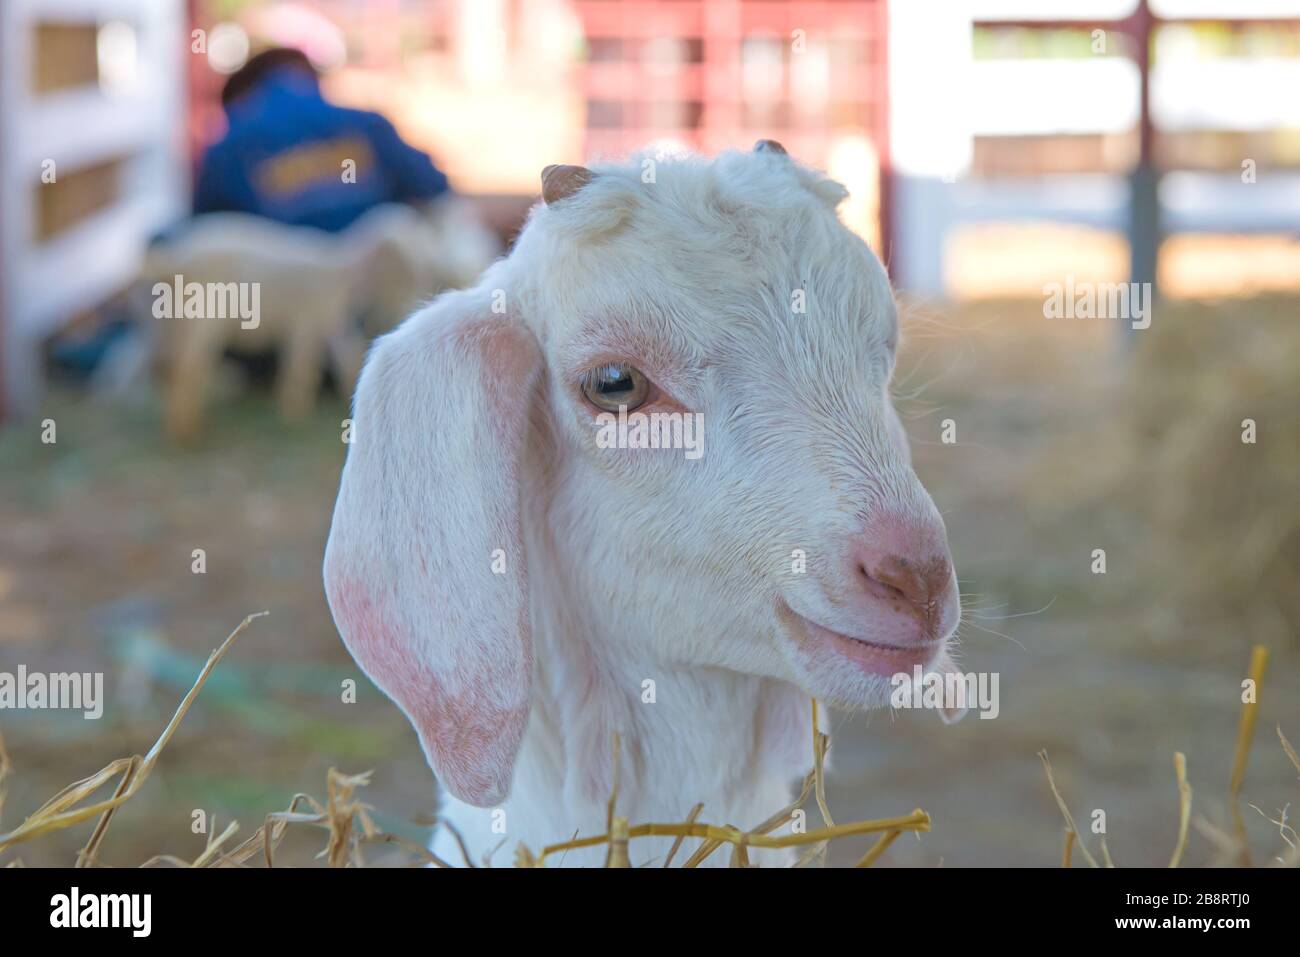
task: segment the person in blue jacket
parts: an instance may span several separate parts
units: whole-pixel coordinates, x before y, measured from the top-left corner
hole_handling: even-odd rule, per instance
[[[385,202],[424,203],[450,191],[446,176],[434,166],[428,155],[403,141],[391,123],[378,113],[341,107],[328,102],[320,92],[316,71],[304,53],[290,48],[274,48],[257,54],[228,79],[221,96],[228,123],[226,135],[205,153],[194,191],[193,212],[239,211],[260,215],[286,224],[311,226],[330,231],[341,231],[372,207]]]

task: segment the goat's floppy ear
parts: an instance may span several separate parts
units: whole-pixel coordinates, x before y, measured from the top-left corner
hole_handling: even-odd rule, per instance
[[[430,765],[448,792],[472,805],[491,806],[505,798],[530,706],[532,655],[520,513],[520,460],[542,363],[536,341],[524,327],[490,310],[476,291],[446,296],[376,344],[358,384],[354,413],[355,434],[344,470],[325,557],[326,591],[333,617],[349,650],[374,682],[398,703],[417,730]]]

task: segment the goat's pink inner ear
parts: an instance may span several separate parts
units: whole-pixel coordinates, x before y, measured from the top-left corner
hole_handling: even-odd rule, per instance
[[[754,152],[771,152],[784,155],[788,155],[787,151],[782,144],[777,141],[769,139],[762,139],[757,141],[754,147]]]
[[[375,345],[356,392],[355,418],[371,441],[352,443],[343,473],[325,560],[326,594],[338,629],[353,656],[375,683],[399,705],[418,731],[431,766],[447,792],[472,805],[492,806],[505,798],[530,710],[533,665],[521,498],[521,462],[531,425],[519,408],[540,382],[543,360],[533,335],[515,321],[486,312],[483,301],[464,293],[442,299]]]
[[[595,175],[591,170],[580,166],[554,164],[545,167],[541,174],[542,186],[542,196],[545,203],[549,205],[574,194],[593,179]]]

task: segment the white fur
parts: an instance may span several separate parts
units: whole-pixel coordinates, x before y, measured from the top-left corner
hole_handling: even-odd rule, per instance
[[[478,857],[505,840],[496,863],[508,863],[517,841],[532,848],[604,831],[614,731],[622,736],[619,813],[636,823],[681,821],[698,800],[706,822],[752,828],[785,804],[811,761],[810,695],[848,708],[879,707],[887,701],[887,680],[801,653],[777,610],[778,602],[833,629],[871,637],[885,627],[863,608],[846,554],[882,514],[917,526],[946,554],[939,514],[910,468],[905,438],[887,395],[898,331],[892,294],[880,262],[834,215],[844,190],[778,152],[660,160],[649,184],[640,161],[596,168],[596,177],[571,197],[535,209],[512,254],[492,267],[473,290],[444,295],[375,345],[355,399],[357,436],[345,468],[325,563],[326,588],[340,631],[367,673],[413,717],[437,775],[453,793],[443,809]],[[576,389],[578,373],[612,357],[633,362],[686,409],[705,416],[705,453],[695,462],[672,450],[598,449],[591,414]],[[632,842],[633,864],[663,857],[672,841],[648,838]],[[604,850],[567,854],[566,864],[599,864]],[[440,856],[460,859],[445,831],[434,843]],[[492,551],[506,553],[506,574],[492,573]],[[807,314],[791,312],[793,291],[806,294]],[[807,554],[807,574],[793,573],[793,551]],[[753,854],[756,863],[789,861],[787,853]],[[656,703],[642,702],[646,680],[654,681]],[[439,687],[444,702],[430,701],[429,682]]]

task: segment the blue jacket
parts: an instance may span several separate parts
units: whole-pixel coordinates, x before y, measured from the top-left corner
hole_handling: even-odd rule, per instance
[[[268,75],[257,89],[228,106],[229,127],[225,136],[205,153],[194,193],[194,212],[239,211],[261,215],[281,222],[336,231],[344,229],[367,210],[383,202],[416,202],[431,199],[449,190],[447,179],[424,153],[404,143],[388,120],[376,113],[339,107],[325,101],[313,80],[290,69]]]

